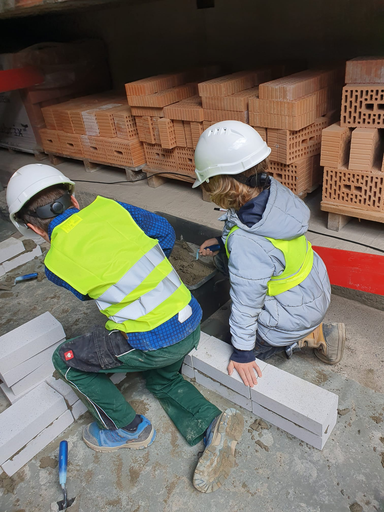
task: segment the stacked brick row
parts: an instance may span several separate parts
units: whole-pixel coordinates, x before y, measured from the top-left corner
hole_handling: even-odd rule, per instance
[[[137,168],[145,164],[145,158],[143,146],[139,139],[135,118],[133,117],[125,96],[119,96],[111,92],[79,98],[48,107],[42,109],[46,127],[40,131],[43,148],[49,154],[60,155],[77,159],[88,160],[92,162],[123,167]]]
[[[384,212],[384,175],[382,133],[384,126],[384,60],[379,58],[355,58],[346,63],[345,87],[343,89],[340,122],[326,128],[322,135],[321,163],[324,167],[324,178],[322,210],[335,212],[334,206],[344,206],[343,213],[345,215],[345,208],[350,209],[351,216],[364,216],[364,211],[379,212]]]
[[[337,68],[332,69],[307,70],[264,83],[260,85],[258,95],[249,100],[249,124],[257,129],[267,142],[271,149],[269,173],[298,195],[304,195],[318,186],[322,180],[322,171],[320,165],[321,133],[323,129],[333,122],[337,108],[340,103],[342,72]]]
[[[210,66],[181,72],[151,77],[126,84],[126,92],[129,104],[136,121],[140,141],[143,143],[147,165],[146,171],[168,171],[185,176],[190,182],[194,175],[194,149],[203,130],[203,111],[198,93],[198,82],[219,74],[216,66]]]
[[[194,150],[201,134],[214,123],[225,120],[237,120],[248,123],[248,100],[258,94],[258,84],[281,74],[283,68],[279,65],[212,78],[208,75],[217,75],[217,68],[205,68],[186,73],[181,73],[153,77],[126,84],[126,90],[129,104],[135,117],[140,139],[144,144],[148,172],[162,170],[180,174],[190,179],[194,179]],[[193,83],[181,84],[188,79],[194,79]]]

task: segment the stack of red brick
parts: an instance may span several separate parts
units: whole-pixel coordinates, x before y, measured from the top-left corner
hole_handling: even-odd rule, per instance
[[[346,214],[345,207],[349,210],[350,216],[354,216],[364,218],[364,211],[384,212],[384,173],[382,133],[380,129],[384,128],[384,59],[376,58],[357,58],[347,62],[345,81],[347,85],[343,89],[340,123],[333,124],[324,130],[322,136],[321,163],[324,167],[324,179],[322,209],[329,212],[338,213],[337,208],[344,207],[339,213]]]
[[[340,99],[342,83],[342,71],[338,68],[331,69],[309,70],[297,73],[259,85],[259,96],[249,100],[249,124],[259,130],[264,129],[267,134],[262,134],[271,149],[269,173],[298,195],[304,195],[318,186],[322,180],[322,171],[320,165],[321,134],[323,129],[331,123],[337,114],[337,107],[340,103]]]
[[[102,42],[97,40],[85,41],[75,43],[44,43],[25,49],[18,53],[12,55],[12,65],[16,68],[31,65],[38,68],[44,76],[44,83],[21,91],[21,97],[32,129],[37,143],[36,150],[41,150],[42,146],[39,131],[46,126],[42,110],[43,108],[61,103],[81,95],[105,90],[110,88],[110,77],[105,48]],[[18,145],[23,150],[22,143]]]
[[[140,141],[143,141],[148,171],[169,171],[180,174],[190,181],[194,174],[194,149],[203,130],[202,121],[203,121],[201,101],[198,95],[198,82],[217,75],[219,70],[215,65],[182,72],[155,76],[126,84],[126,91],[128,102],[135,117]]]
[[[42,111],[47,128],[39,131],[44,149],[47,153],[85,160],[92,162],[123,167],[139,167],[145,164],[145,158],[143,146],[139,139],[135,120],[124,96],[120,96],[113,92],[100,94],[79,98],[63,103],[43,108]]]

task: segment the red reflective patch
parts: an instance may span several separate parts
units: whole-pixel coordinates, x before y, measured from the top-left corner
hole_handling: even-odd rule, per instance
[[[65,360],[67,361],[75,357],[74,356],[74,355],[72,350],[69,351],[64,353]]]

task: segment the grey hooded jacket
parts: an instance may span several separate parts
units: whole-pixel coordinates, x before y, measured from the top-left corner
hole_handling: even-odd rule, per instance
[[[230,293],[232,301],[230,328],[233,346],[240,350],[252,350],[255,345],[256,330],[262,338],[272,346],[284,346],[289,345],[303,338],[314,330],[322,321],[329,306],[331,290],[326,268],[320,257],[315,252],[312,270],[308,276],[302,283],[287,291],[276,296],[267,296],[267,284],[271,277],[281,274],[286,266],[283,253],[264,237],[279,239],[292,239],[302,235],[307,231],[310,213],[305,203],[279,182],[271,178],[270,194],[264,211],[260,220],[250,227],[242,223],[234,210],[230,210],[219,219],[225,221],[222,239],[224,243],[231,228],[236,225],[240,228],[233,232],[228,239],[228,247],[230,254],[228,265],[231,285]]]

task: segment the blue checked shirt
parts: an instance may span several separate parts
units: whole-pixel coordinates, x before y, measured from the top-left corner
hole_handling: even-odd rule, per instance
[[[133,347],[145,351],[154,350],[175,344],[185,338],[197,328],[201,320],[202,312],[200,305],[193,296],[189,304],[192,309],[192,315],[182,323],[179,322],[178,315],[176,315],[164,323],[152,330],[147,332],[127,333],[128,339],[128,343]],[[169,258],[175,241],[175,234],[173,229],[166,219],[143,209],[125,203],[117,202],[129,212],[133,219],[146,235],[152,238],[157,239],[165,255]],[[82,294],[52,272],[46,266],[45,271],[47,278],[55,284],[63,287],[70,291],[82,301],[90,300],[90,297]],[[53,229],[79,210],[74,208],[70,208],[50,222],[48,229],[48,235],[50,239]]]

